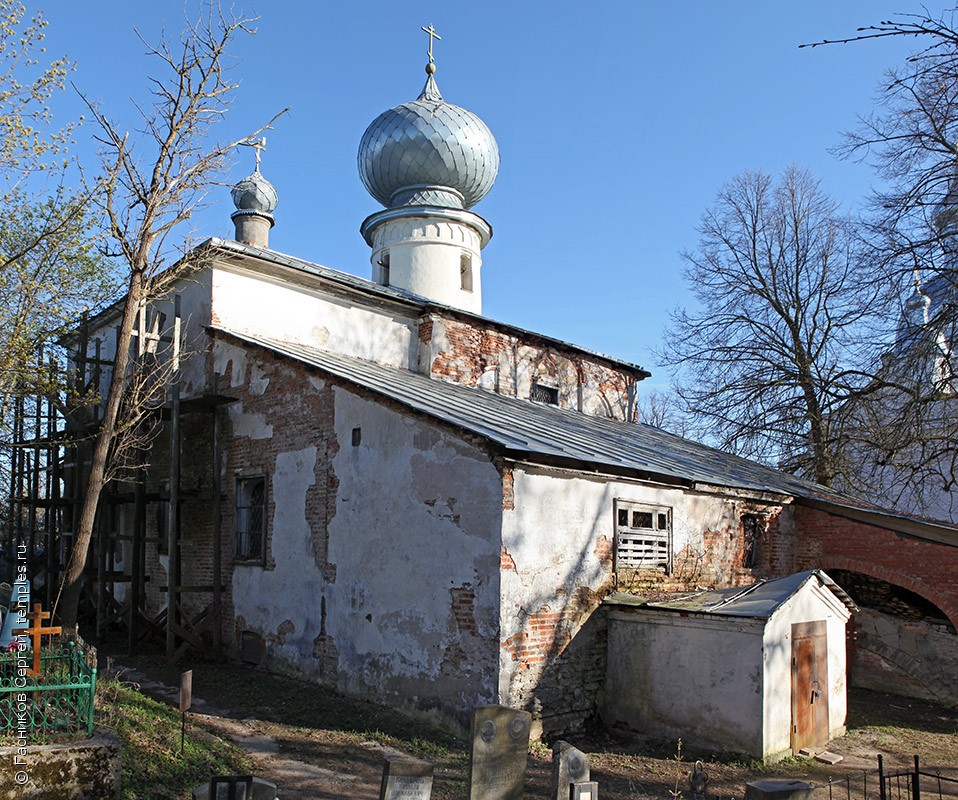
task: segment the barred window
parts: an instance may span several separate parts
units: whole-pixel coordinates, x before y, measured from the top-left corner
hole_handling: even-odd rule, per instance
[[[559,405],[559,391],[557,387],[547,385],[533,380],[530,393],[530,399],[537,402],[553,405]]]
[[[671,535],[672,529],[672,516],[670,508],[639,504],[620,500],[615,503],[616,525],[616,536],[615,555],[617,568],[662,568],[667,572],[671,571],[672,561],[671,557],[672,551]]]
[[[244,561],[265,561],[266,482],[263,476],[247,478],[241,478],[236,480],[236,559]]]

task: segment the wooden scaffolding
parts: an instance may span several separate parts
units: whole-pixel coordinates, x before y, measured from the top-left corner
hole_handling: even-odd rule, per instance
[[[179,298],[175,296],[172,321],[147,307],[140,310],[132,344],[134,369],[163,346],[173,364],[165,373],[164,399],[149,410],[163,436],[148,443],[147,449],[168,447],[168,475],[159,487],[150,490],[148,477],[157,483],[156,471],[147,465],[146,453],[123,472],[122,480],[110,480],[101,495],[85,570],[80,612],[85,638],[101,643],[109,632],[124,631],[128,653],[134,653],[151,640],[163,646],[169,660],[177,661],[190,649],[211,657],[222,657],[222,610],[223,606],[221,506],[221,406],[230,399],[219,395],[216,375],[203,394],[182,400],[179,368],[182,323]],[[4,459],[9,472],[9,494],[5,522],[0,530],[4,557],[0,562],[0,580],[12,582],[24,560],[34,595],[53,608],[73,543],[93,442],[101,423],[99,397],[110,379],[114,361],[103,356],[103,340],[91,337],[91,323],[85,319],[67,343],[67,363],[38,359],[35,371],[44,374],[43,391],[25,389],[14,393],[11,436]],[[206,585],[189,585],[182,581],[181,478],[183,417],[192,414],[205,414],[212,429],[209,499],[212,517],[212,582]],[[167,581],[155,591],[166,595],[166,603],[152,612],[147,601],[147,585],[156,580],[148,568],[147,547],[151,542],[160,548],[162,536],[168,555]],[[165,506],[165,531],[148,537],[148,514]],[[201,595],[201,611],[190,613],[183,601],[187,595]],[[118,569],[120,543],[125,543],[127,556]],[[132,531],[117,523],[121,516],[132,519]]]

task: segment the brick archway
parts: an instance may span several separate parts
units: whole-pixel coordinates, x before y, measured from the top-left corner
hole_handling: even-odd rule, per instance
[[[795,532],[796,540],[794,569],[841,569],[861,573],[907,589],[935,604],[958,629],[958,548],[939,543],[906,536],[878,527],[850,520],[812,508],[797,506],[795,510]]]

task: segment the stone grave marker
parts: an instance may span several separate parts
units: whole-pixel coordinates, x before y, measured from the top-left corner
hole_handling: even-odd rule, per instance
[[[575,783],[584,783],[590,781],[590,762],[587,754],[564,741],[557,741],[553,746],[551,796],[552,800],[569,800],[570,794],[570,786]]]
[[[469,800],[519,800],[523,794],[529,743],[531,714],[499,705],[478,706],[473,710],[472,733],[472,744],[469,767]]]
[[[434,769],[430,763],[405,757],[387,756],[384,763],[383,773],[380,792],[380,800],[430,800]]]
[[[192,793],[193,800],[277,800],[277,785],[258,777],[250,776],[213,776],[210,781],[196,787]]]

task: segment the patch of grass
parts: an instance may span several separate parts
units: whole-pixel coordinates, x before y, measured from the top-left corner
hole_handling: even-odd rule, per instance
[[[199,662],[169,668],[161,658],[142,656],[126,661],[131,666],[158,678],[172,686],[178,686],[181,669],[193,668],[193,694],[217,707],[239,711],[243,717],[249,716],[300,728],[315,729],[319,722],[324,730],[340,732],[409,750],[411,754],[424,753],[434,754],[460,752],[466,746],[462,740],[434,726],[388,706],[341,693],[327,687],[321,689],[311,682],[231,664]]]
[[[180,752],[181,720],[178,711],[140,693],[133,686],[102,677],[98,682],[96,704],[96,723],[115,728],[120,735],[122,752],[122,800],[156,800],[185,799],[190,797],[192,789],[215,774],[241,774],[250,772],[251,761],[244,751],[202,729],[191,725],[187,728],[184,750]]]

